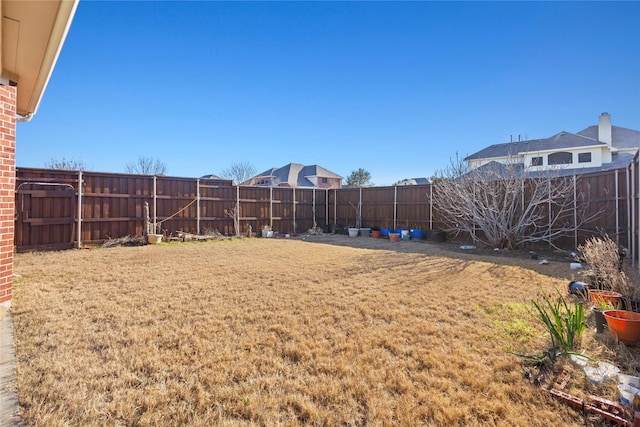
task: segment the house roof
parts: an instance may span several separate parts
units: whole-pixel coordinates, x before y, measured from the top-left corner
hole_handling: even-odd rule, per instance
[[[0,0],[0,9],[2,13],[0,44],[0,67],[1,77],[5,84],[17,84],[16,113],[28,117],[36,113],[39,104],[55,65],[73,18],[79,0],[16,1]]]
[[[626,168],[630,165],[634,157],[632,153],[614,153],[612,156],[612,162],[604,164],[599,167],[573,168],[558,168],[550,170],[532,171],[527,172],[527,176],[534,177],[545,176],[550,173],[554,176],[560,177],[578,175]],[[519,174],[525,166],[521,163],[517,163],[510,166],[496,161],[491,161],[473,170],[482,174],[485,171],[490,172],[492,176],[498,175],[500,176],[512,173],[515,169]],[[513,171],[508,168],[515,168]]]
[[[576,134],[565,132],[561,132],[549,138],[521,141],[492,145],[469,156],[464,159],[465,161],[479,159],[503,157],[529,152],[574,148],[589,146],[606,145],[606,143],[598,141],[598,125],[590,126]],[[612,138],[612,147],[619,149],[631,149],[640,147],[640,131],[633,130],[616,126],[611,126]]]
[[[200,177],[202,179],[214,179],[225,180],[227,179],[218,176],[214,174],[208,174]]]
[[[426,185],[431,183],[431,181],[427,178],[422,177],[424,178],[409,178],[399,181],[400,184],[409,185]]]
[[[478,159],[504,157],[518,154],[526,152],[533,152],[569,148],[574,148],[586,146],[602,145],[606,144],[583,135],[573,134],[563,131],[549,138],[521,141],[492,145],[469,156],[464,159],[465,161]]]
[[[290,163],[280,168],[272,168],[259,174],[253,178],[264,177],[271,177],[272,185],[286,185],[292,187],[314,187],[314,183],[307,178],[313,177],[342,179],[342,177],[328,170],[317,165],[313,165],[305,166],[301,164],[294,163]]]
[[[611,126],[612,138],[612,145],[614,148],[623,149],[636,148],[640,147],[640,131],[625,128],[616,126]],[[578,133],[578,135],[584,136],[596,140],[598,139],[598,125],[590,126]]]

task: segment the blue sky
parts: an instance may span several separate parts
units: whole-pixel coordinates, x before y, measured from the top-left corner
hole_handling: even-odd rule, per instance
[[[561,131],[576,132],[596,123],[601,112],[610,112],[613,125],[640,130],[640,2],[239,2],[101,1],[81,0],[62,52],[36,115],[30,122],[17,124],[17,167],[43,167],[50,159],[79,159],[95,172],[123,172],[126,164],[147,155],[167,163],[167,175],[193,177],[220,172],[235,163],[250,162],[259,172],[289,163],[318,164],[345,177],[358,168],[369,170],[376,185],[387,185],[404,178],[431,176],[458,153],[465,157],[491,144],[508,142],[511,137],[544,138]]]

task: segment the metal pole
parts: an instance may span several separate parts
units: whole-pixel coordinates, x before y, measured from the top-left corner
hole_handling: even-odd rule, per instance
[[[293,233],[297,232],[296,231],[296,198],[295,187],[292,188],[293,206]]]
[[[362,187],[359,188],[359,193],[358,212],[358,217],[357,219],[358,227],[362,227]]]
[[[631,240],[632,243],[631,248],[631,253],[633,254],[633,258],[636,258],[637,254],[637,247],[638,230],[635,228],[639,225],[636,219],[637,212],[636,211],[636,199],[639,197],[636,193],[636,182],[635,178],[636,170],[635,166],[636,164],[632,162],[631,165],[631,192],[632,196],[631,205],[631,234],[633,237]],[[639,179],[640,178],[640,174],[638,174]]]
[[[397,185],[395,185],[394,188],[394,217],[393,221],[394,227],[394,231],[397,230]]]
[[[154,234],[158,233],[157,226],[157,178],[154,174],[153,179],[153,207],[154,211],[153,224],[153,234]]]
[[[270,218],[270,230],[273,230],[273,187],[269,187],[270,203],[270,208],[269,212]]]
[[[329,224],[329,189],[325,189],[325,214],[326,212],[325,219],[325,224],[328,228]]]
[[[317,226],[316,219],[316,193],[315,188],[312,189],[313,203],[313,207],[312,211],[313,215],[313,222],[315,228]]]
[[[630,166],[625,169],[626,177],[626,184],[627,216],[627,222],[626,226],[627,230],[627,245],[630,249],[631,245],[631,205],[633,202],[630,195],[631,180],[630,175]],[[635,260],[637,254],[634,254],[633,259]]]
[[[241,233],[240,228],[240,218],[241,220],[240,213],[240,196],[239,185],[237,185],[236,188],[236,218],[238,229],[235,230],[235,234],[237,238]],[[235,225],[234,223],[234,227],[235,229]]]
[[[337,223],[337,189],[334,189],[334,225],[338,224]]]
[[[433,184],[431,184],[430,187],[430,193],[429,198],[430,196],[429,207],[429,229],[432,230],[433,228]]]
[[[614,177],[615,181],[615,228],[616,242],[618,245],[620,244],[619,227],[619,185],[618,181],[619,177],[619,170],[616,169]]]
[[[200,179],[198,178],[197,180],[196,178],[197,192],[196,196],[197,200],[196,204],[197,214],[197,233],[199,236],[200,232],[200,222],[201,218],[200,213]]]
[[[575,173],[573,176],[574,196],[574,248],[578,249],[578,237],[577,216],[577,181]]]
[[[78,202],[77,215],[78,219],[77,224],[77,247],[79,250],[82,246],[82,210],[83,176],[83,172],[78,170],[78,193],[77,204]]]

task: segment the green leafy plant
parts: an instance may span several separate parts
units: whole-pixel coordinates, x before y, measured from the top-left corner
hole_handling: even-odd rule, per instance
[[[540,304],[536,301],[532,301],[533,306],[536,308],[551,337],[552,347],[556,347],[565,352],[569,352],[573,350],[577,341],[584,330],[585,326],[583,322],[584,318],[584,306],[579,303],[575,303],[573,309],[569,305],[564,297],[558,292],[558,299],[552,302],[547,296],[543,297],[544,304]]]
[[[584,306],[580,303],[576,303],[571,307],[557,289],[558,298],[552,301],[548,296],[543,296],[543,301],[539,303],[534,300],[532,302],[546,328],[551,338],[551,347],[539,355],[525,355],[513,353],[519,356],[541,363],[544,359],[548,357],[552,363],[556,362],[558,357],[563,355],[580,354],[573,351],[577,344],[583,331],[585,330],[584,320],[585,314]]]

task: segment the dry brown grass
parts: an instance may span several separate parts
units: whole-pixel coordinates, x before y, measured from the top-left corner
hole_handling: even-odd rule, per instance
[[[426,243],[375,241],[376,250],[296,240],[250,239],[209,243],[182,243],[16,255],[16,277],[12,313],[15,331],[18,388],[24,425],[58,426],[71,425],[209,426],[214,425],[525,425],[529,426],[584,425],[583,419],[524,378],[522,360],[507,353],[507,349],[538,352],[549,342],[529,307],[537,293],[566,288],[566,277],[540,274],[532,268],[555,268],[524,259],[529,268],[478,261],[468,254],[447,254]],[[588,331],[582,343],[611,359],[614,342],[598,340]],[[311,239],[344,244],[377,240],[319,236]],[[571,388],[581,390],[587,387],[577,371]]]

